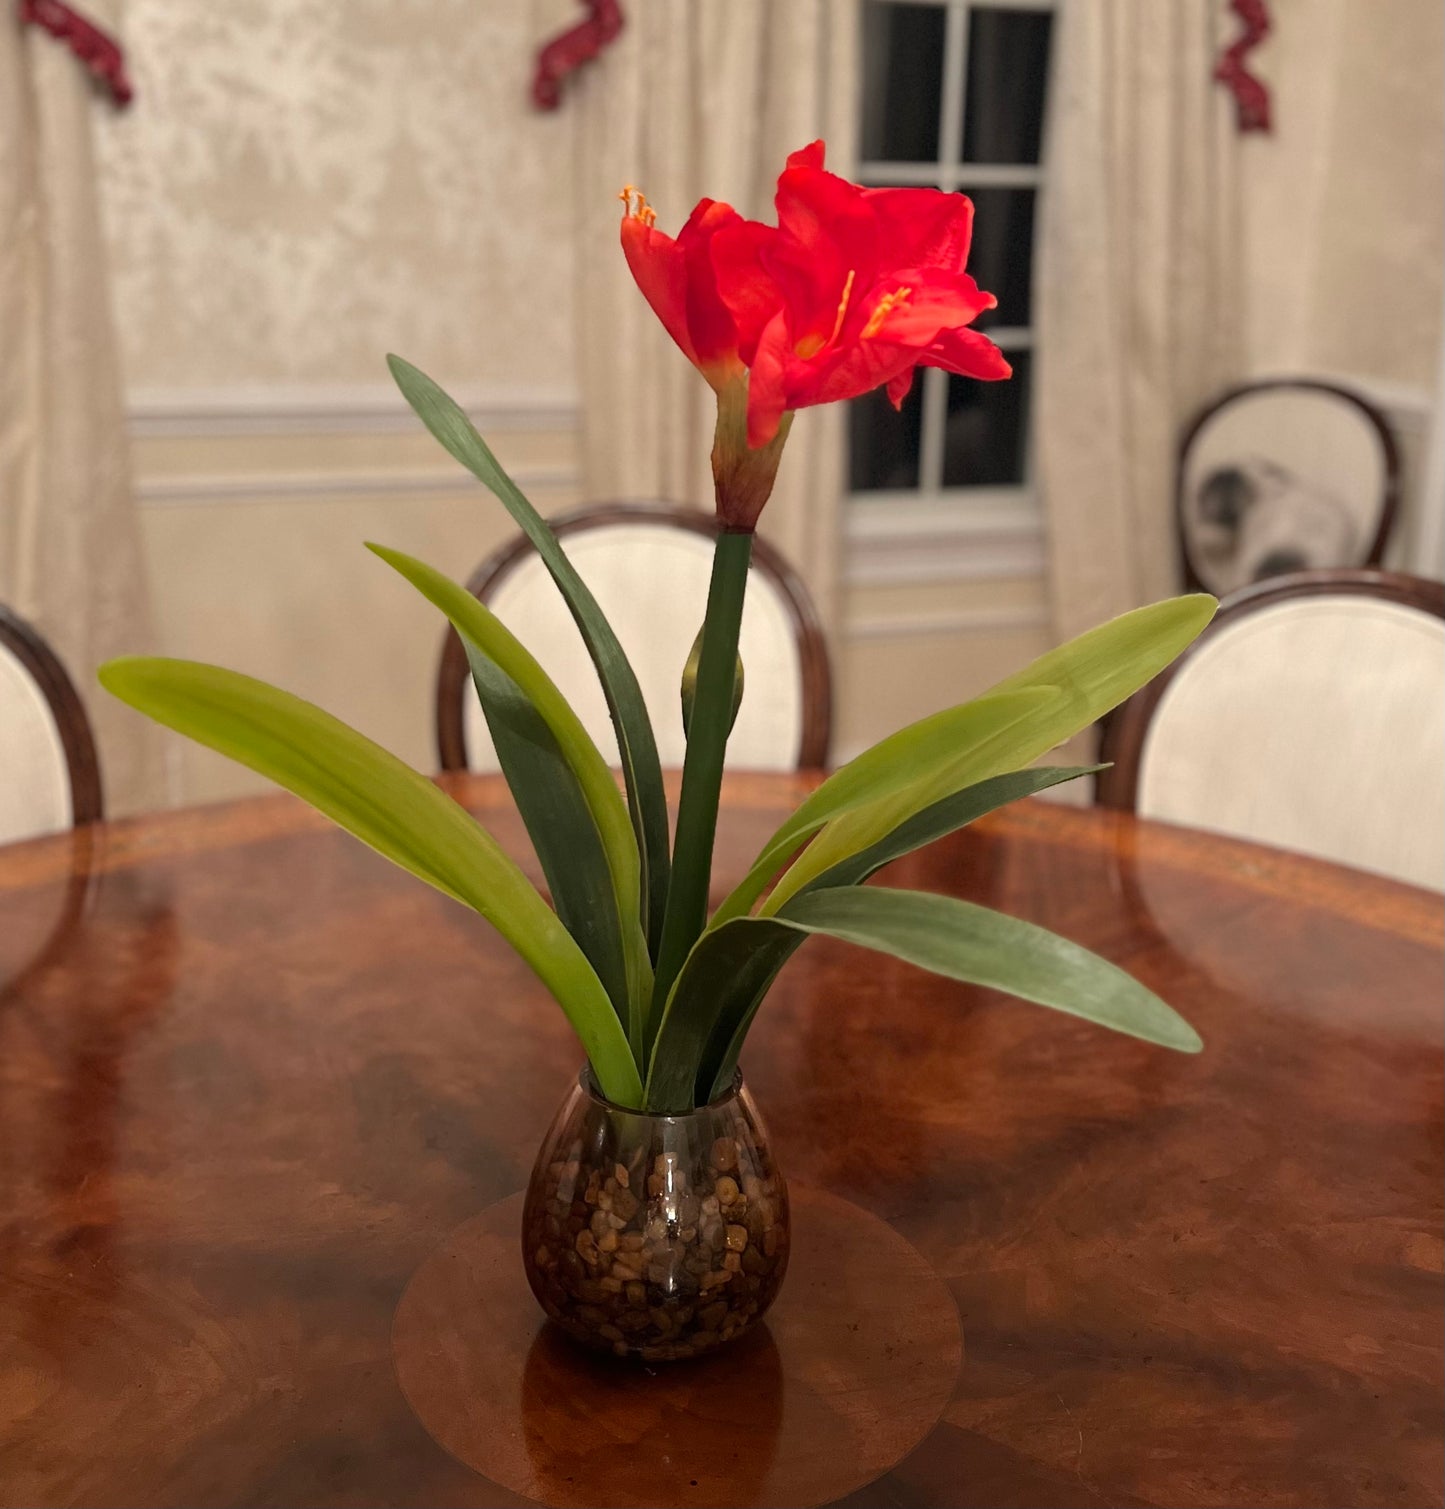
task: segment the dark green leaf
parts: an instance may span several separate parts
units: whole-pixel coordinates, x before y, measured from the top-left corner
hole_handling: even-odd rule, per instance
[[[1041,927],[952,897],[880,887],[817,890],[794,898],[777,921],[892,955],[948,978],[993,988],[1171,1049],[1193,1053],[1203,1047],[1197,1033],[1170,1007],[1131,976],[1094,953]]]
[[[655,956],[660,937],[669,881],[669,829],[666,803],[655,739],[637,678],[609,623],[547,524],[504,471],[461,408],[438,385],[410,363],[394,355],[388,357],[389,367],[406,400],[441,444],[495,494],[537,550],[567,604],[595,665],[615,728],[631,816],[642,864],[640,910],[649,943]]]
[[[643,1015],[651,998],[652,972],[639,915],[639,857],[627,810],[611,772],[579,718],[542,667],[500,620],[468,591],[433,568],[401,552],[370,543],[367,547],[390,565],[445,614],[465,642],[481,652],[516,684],[551,732],[586,801],[587,809],[606,858],[627,968],[630,1032],[636,1053],[641,1054]]]
[[[620,924],[605,853],[581,787],[550,729],[517,684],[467,638],[462,637],[475,685],[501,767],[538,856],[558,915],[593,965],[625,1027],[631,1027],[626,962],[621,943]]]
[[[705,1076],[701,1066],[720,1062],[741,1023],[749,1021],[780,969],[806,936],[784,921],[742,917],[708,931],[696,942],[675,982],[655,1040],[644,1092],[647,1109],[662,1112],[681,1111],[711,1099],[712,1076]]]

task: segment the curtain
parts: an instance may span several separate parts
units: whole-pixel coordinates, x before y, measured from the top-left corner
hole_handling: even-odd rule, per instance
[[[1108,617],[1175,591],[1178,586],[1173,494],[1175,457],[1180,431],[1193,409],[1244,372],[1238,150],[1230,98],[1211,78],[1228,23],[1226,8],[1212,0],[1069,0],[1057,13],[1040,227],[1036,250],[1036,469],[1048,526],[1051,588],[1056,633],[1068,637]]]
[[[617,242],[621,207],[615,196],[625,182],[640,186],[658,211],[660,227],[674,235],[699,197],[723,199],[751,218],[771,218],[772,187],[788,153],[821,136],[827,141],[829,166],[847,174],[852,164],[856,110],[856,13],[852,0],[651,0],[627,7],[627,25],[616,44],[581,75],[566,107],[576,111],[579,342],[584,480],[588,500],[658,498],[713,508],[709,460],[715,409],[713,394],[673,345],[632,282]],[[842,405],[799,412],[759,532],[783,550],[803,575],[826,621],[834,613],[844,446]]]
[[[132,498],[120,376],[112,322],[93,148],[92,119],[103,98],[72,51],[37,27],[20,27],[13,3],[0,12],[0,425],[0,598],[36,626],[64,662],[96,727],[108,812],[157,805],[163,793],[157,739],[143,719],[101,693],[93,680],[96,666],[109,656],[148,649],[150,630],[137,516]],[[95,4],[87,12],[105,26],[115,17]]]

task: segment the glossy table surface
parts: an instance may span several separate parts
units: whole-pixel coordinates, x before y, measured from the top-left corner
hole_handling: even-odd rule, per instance
[[[782,974],[743,1062],[788,1178],[832,1191],[888,1222],[945,1281],[963,1318],[964,1360],[943,1415],[921,1446],[848,1503],[863,1505],[1438,1505],[1442,1486],[1442,911],[1440,897],[1317,863],[1103,812],[1030,801],[892,867],[882,883],[951,891],[1051,926],[1126,966],[1176,1005],[1203,1033],[1206,1052],[1189,1059],[817,939]],[[407,1281],[461,1223],[524,1185],[536,1146],[579,1061],[562,1016],[487,926],[281,798],[141,819],[0,850],[0,1503],[11,1505],[465,1505],[523,1503],[444,1453],[410,1413],[391,1366],[389,1327]],[[794,777],[736,777],[728,784],[716,880],[732,881],[804,787]],[[475,778],[451,788],[520,856],[526,846],[503,787]]]

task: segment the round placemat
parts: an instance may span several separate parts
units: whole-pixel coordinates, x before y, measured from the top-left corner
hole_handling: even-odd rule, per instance
[[[514,1492],[555,1507],[823,1505],[875,1480],[909,1453],[934,1427],[954,1390],[963,1352],[953,1296],[917,1250],[884,1222],[850,1202],[811,1188],[791,1187],[793,1250],[783,1290],[763,1324],[705,1359],[649,1366],[589,1354],[544,1320],[526,1282],[520,1254],[521,1193],[492,1206],[456,1230],[411,1279],[393,1319],[392,1350],[400,1387],[421,1423],[440,1445],[479,1474]]]

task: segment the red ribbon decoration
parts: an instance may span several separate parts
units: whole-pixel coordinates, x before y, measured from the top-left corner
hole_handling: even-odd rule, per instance
[[[532,87],[532,99],[538,109],[548,111],[556,109],[560,103],[562,79],[596,57],[621,31],[624,20],[618,0],[582,0],[589,13],[586,19],[552,39],[539,52]]]
[[[57,0],[19,0],[19,23],[37,25],[64,43],[106,89],[117,108],[124,108],[133,99],[133,90],[126,72],[123,52],[115,40],[72,7]]]
[[[1271,20],[1264,0],[1231,0],[1230,8],[1241,20],[1244,30],[1237,40],[1222,53],[1214,72],[1214,79],[1228,87],[1236,102],[1236,125],[1239,132],[1270,132],[1272,128],[1270,95],[1266,85],[1245,66],[1245,58],[1271,31]]]

